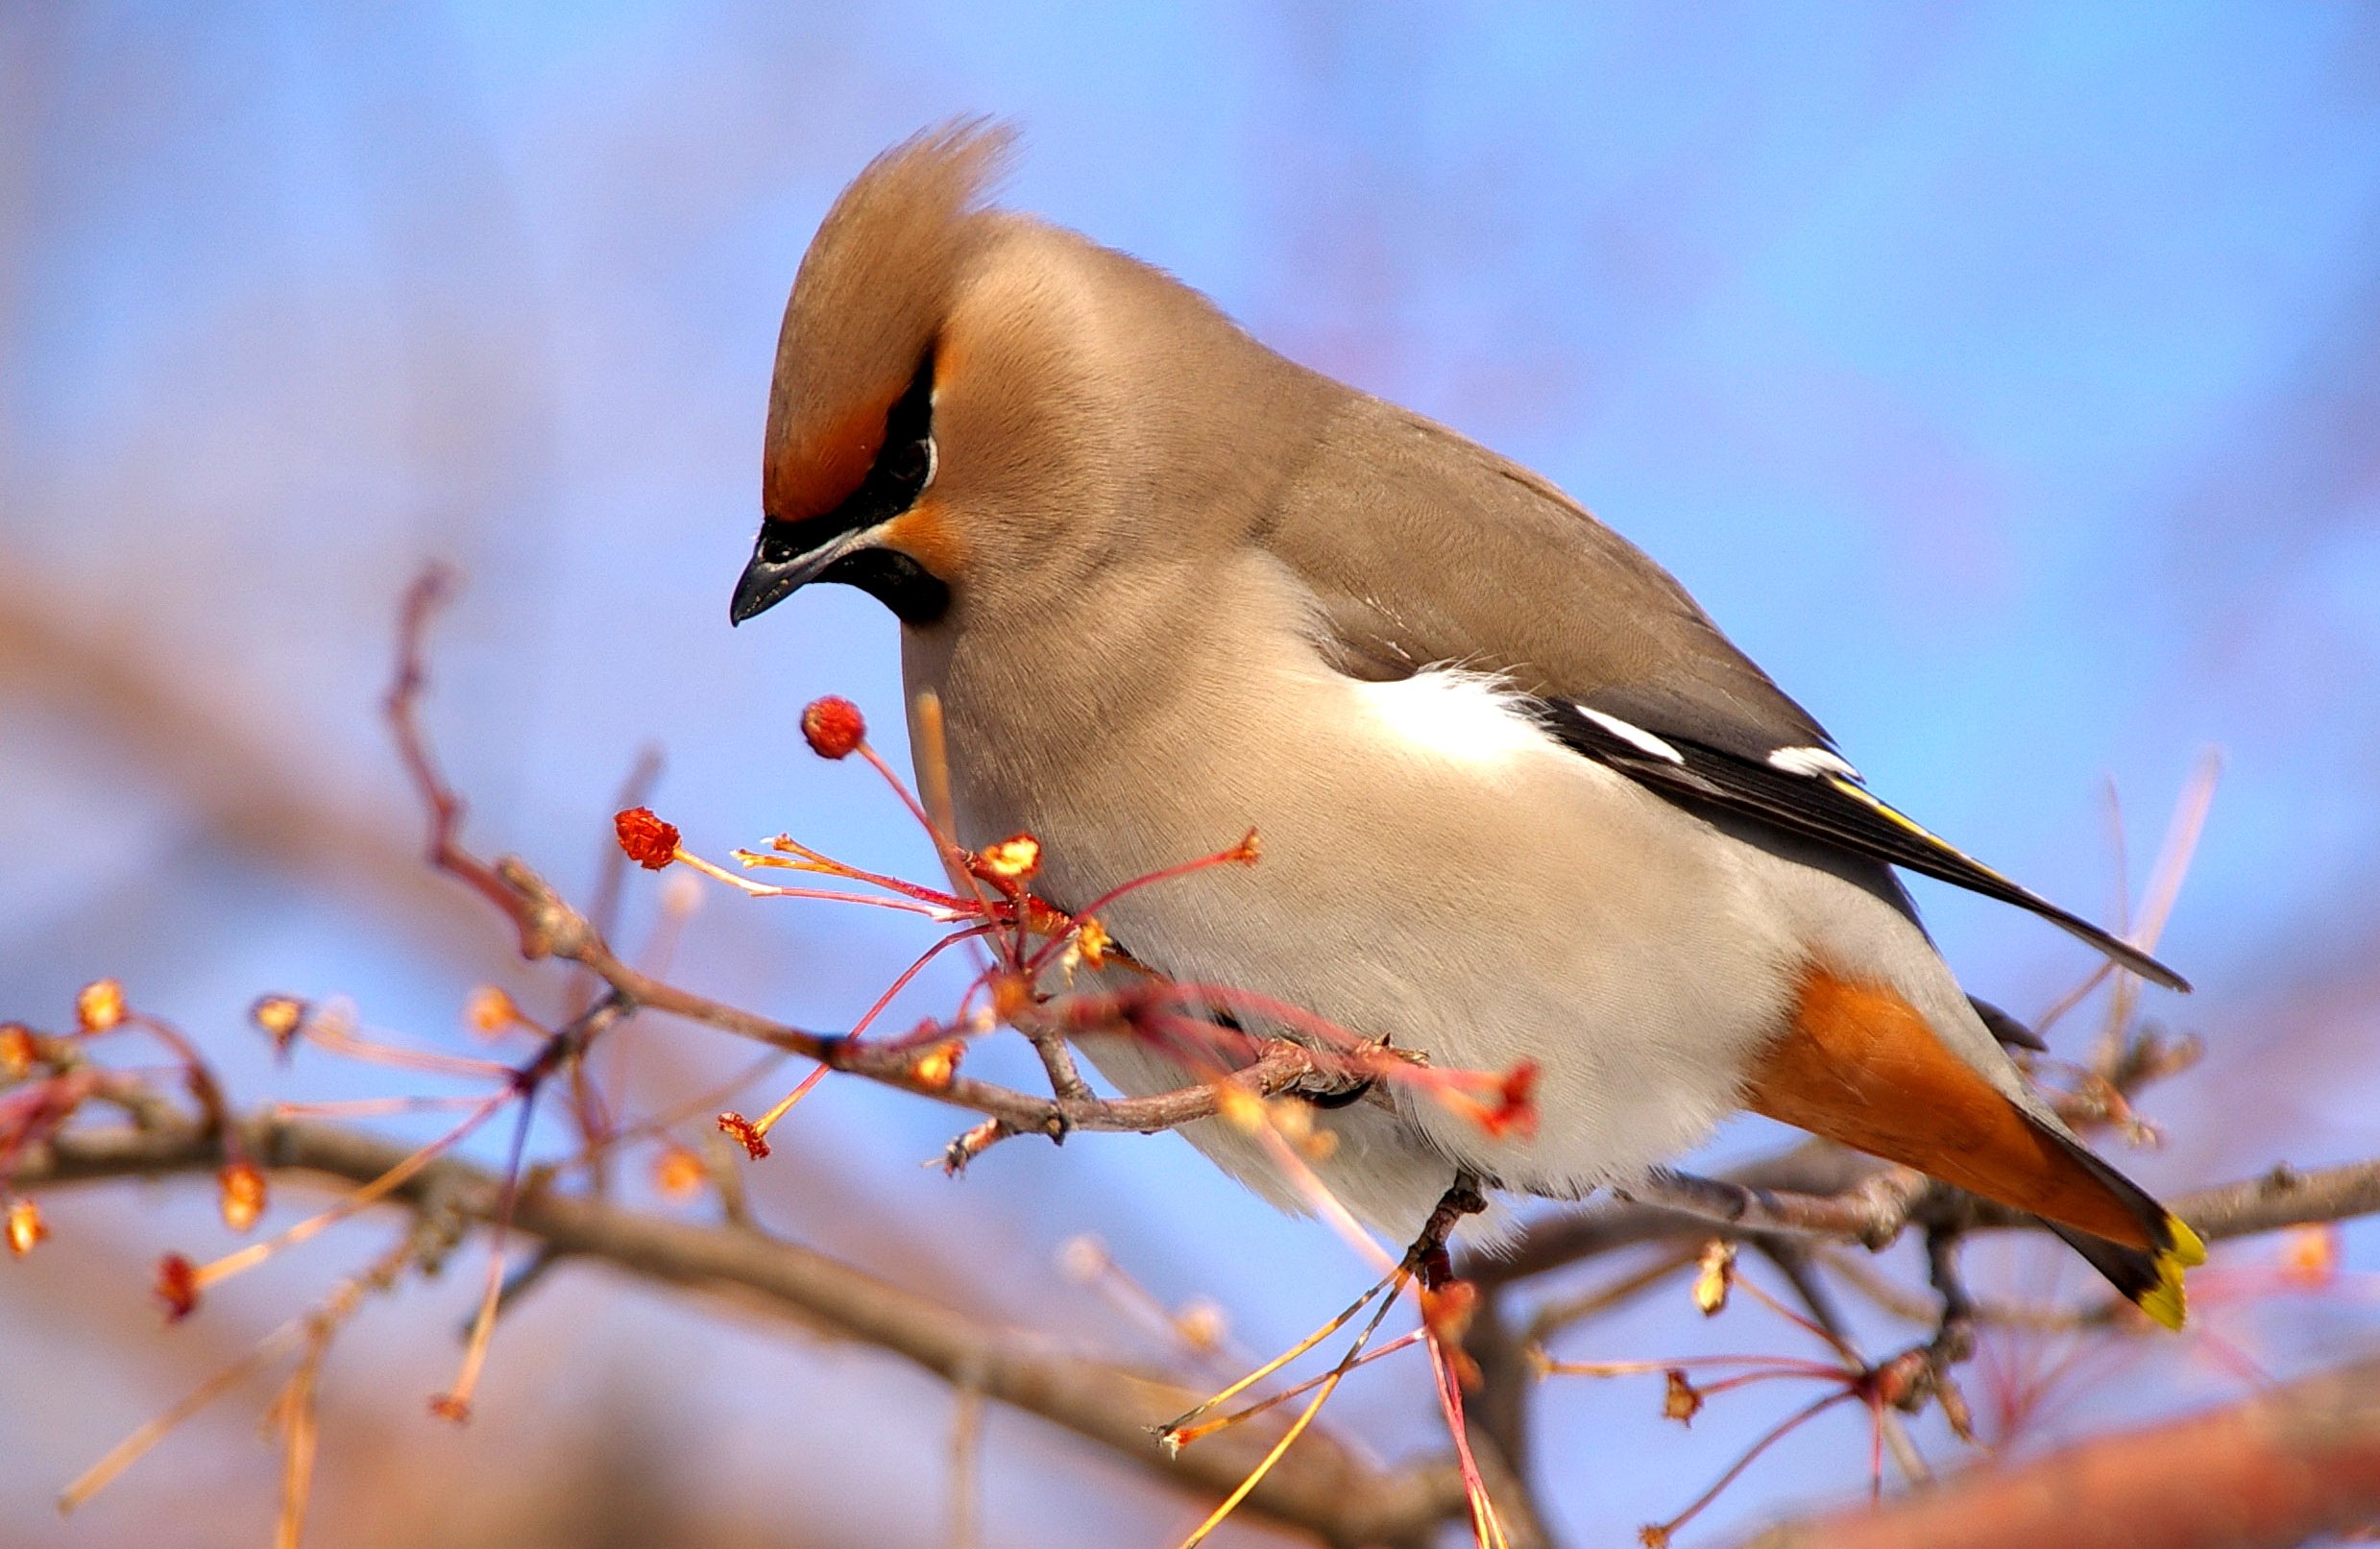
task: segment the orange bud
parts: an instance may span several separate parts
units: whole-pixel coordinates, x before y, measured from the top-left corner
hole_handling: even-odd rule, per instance
[[[165,1305],[168,1322],[180,1321],[195,1311],[198,1305],[200,1289],[195,1266],[182,1254],[169,1252],[161,1257],[158,1267],[155,1293]]]
[[[515,1003],[502,988],[484,984],[473,992],[466,1002],[464,1016],[469,1026],[481,1036],[492,1037],[524,1021]]]
[[[218,1174],[220,1210],[226,1225],[234,1232],[245,1233],[253,1227],[262,1213],[267,1201],[266,1174],[252,1161],[243,1158],[226,1165]]]
[[[701,1158],[684,1147],[670,1146],[662,1152],[654,1165],[654,1184],[660,1192],[670,1198],[682,1199],[696,1194],[705,1184],[707,1174]]]
[[[5,1233],[9,1248],[13,1256],[24,1257],[41,1241],[48,1236],[48,1229],[36,1203],[29,1198],[18,1198],[11,1202],[6,1214]]]
[[[1061,1243],[1057,1255],[1057,1263],[1062,1272],[1077,1283],[1089,1284],[1097,1280],[1110,1268],[1112,1262],[1102,1241],[1091,1234],[1078,1234]]]
[[[1931,1370],[1928,1352],[1922,1348],[1905,1351],[1886,1361],[1874,1369],[1869,1379],[1869,1390],[1875,1400],[1888,1406],[1907,1408],[1912,1395],[1931,1380]]]
[[[659,871],[669,865],[679,845],[681,835],[676,827],[657,817],[649,809],[639,807],[619,811],[615,819],[616,833],[620,848],[627,857],[644,869]]]
[[[1733,1268],[1736,1251],[1734,1245],[1714,1238],[1707,1244],[1700,1256],[1698,1272],[1692,1292],[1695,1304],[1705,1317],[1713,1316],[1725,1308],[1733,1276]]]
[[[2282,1241],[2280,1277],[2284,1283],[2299,1290],[2321,1290],[2332,1284],[2339,1270],[2343,1246],[2339,1227],[2333,1223],[2319,1223],[2297,1228],[2285,1234]]]
[[[1498,1084],[1497,1105],[1483,1123],[1492,1137],[1500,1138],[1514,1132],[1523,1138],[1533,1137],[1537,1125],[1537,1112],[1534,1102],[1534,1090],[1540,1068],[1534,1060],[1523,1059],[1516,1063]]]
[[[1671,1542],[1671,1533],[1667,1527],[1658,1524],[1649,1524],[1639,1528],[1638,1537],[1642,1549],[1668,1549]]]
[[[12,1081],[21,1080],[32,1074],[38,1060],[37,1046],[30,1029],[19,1023],[0,1024],[0,1077]]]
[[[1232,1082],[1222,1082],[1217,1086],[1219,1114],[1223,1119],[1245,1133],[1254,1134],[1263,1129],[1269,1122],[1265,1102],[1242,1086]]]
[[[77,994],[76,1006],[79,1025],[85,1033],[107,1032],[123,1022],[126,1010],[123,987],[118,980],[101,979],[86,985]]]
[[[452,1393],[441,1393],[433,1396],[428,1402],[428,1408],[432,1416],[459,1425],[468,1423],[472,1416],[472,1409],[469,1401]]]
[[[1174,1316],[1173,1321],[1180,1336],[1193,1349],[1204,1352],[1220,1350],[1228,1329],[1227,1315],[1215,1301],[1200,1299],[1186,1304]]]
[[[716,1120],[718,1128],[744,1148],[749,1157],[754,1160],[764,1159],[770,1154],[770,1149],[760,1127],[739,1113],[729,1111],[720,1113]]]
[[[1280,1098],[1269,1101],[1267,1105],[1269,1120],[1275,1132],[1295,1146],[1301,1146],[1311,1136],[1313,1117],[1316,1111],[1312,1104],[1295,1098]]]
[[[1691,1383],[1683,1369],[1672,1367],[1667,1370],[1663,1411],[1664,1417],[1688,1425],[1704,1405],[1704,1395]]]
[[[1478,1296],[1475,1284],[1455,1278],[1434,1288],[1424,1288],[1421,1293],[1421,1314],[1432,1335],[1444,1348],[1458,1348],[1475,1314]]]
[[[1534,1060],[1521,1060],[1500,1077],[1479,1072],[1459,1071],[1447,1072],[1444,1080],[1434,1085],[1439,1101],[1476,1125],[1492,1139],[1501,1140],[1512,1134],[1526,1139],[1534,1134],[1539,1117],[1533,1095],[1540,1069]],[[1483,1091],[1491,1095],[1485,1100],[1472,1094]]]
[[[278,1053],[285,1053],[302,1029],[309,1011],[307,1003],[286,994],[268,994],[257,999],[251,1007],[251,1020],[272,1039]]]
[[[1042,845],[1032,834],[1022,833],[986,847],[976,855],[972,868],[979,876],[1012,894],[1039,868]]]
[[[663,911],[676,920],[682,920],[693,914],[702,904],[704,897],[703,886],[696,877],[682,872],[673,874],[663,886],[660,901]]]
[[[838,696],[829,695],[813,701],[802,713],[800,723],[805,738],[814,752],[823,759],[839,760],[848,756],[862,744],[866,735],[864,716],[854,703]]]
[[[1075,946],[1082,960],[1095,969],[1103,967],[1108,951],[1112,945],[1112,937],[1097,919],[1086,916],[1078,921],[1075,939]]]
[[[1022,976],[1002,972],[994,977],[988,986],[992,1010],[996,1018],[1002,1021],[1011,1021],[1033,1004],[1033,997],[1030,983]]]
[[[963,1053],[963,1045],[955,1042],[944,1044],[929,1051],[911,1065],[911,1074],[922,1085],[937,1090],[948,1086],[953,1078]]]

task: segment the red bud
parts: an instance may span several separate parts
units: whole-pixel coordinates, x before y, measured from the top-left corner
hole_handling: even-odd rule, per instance
[[[823,759],[841,760],[855,751],[865,738],[866,728],[863,714],[853,702],[838,696],[828,695],[813,701],[802,713],[801,729],[812,750]]]
[[[616,833],[622,851],[643,868],[658,871],[669,865],[680,841],[680,832],[676,827],[658,818],[650,810],[640,807],[622,811],[616,815]]]

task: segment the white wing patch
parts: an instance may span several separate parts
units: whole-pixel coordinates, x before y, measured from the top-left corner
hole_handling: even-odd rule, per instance
[[[1802,746],[1782,748],[1770,752],[1766,761],[1770,765],[1784,772],[1814,778],[1834,776],[1859,782],[1861,778],[1855,768],[1834,753],[1819,747]]]
[[[1358,693],[1397,740],[1433,754],[1469,763],[1499,763],[1557,746],[1513,692],[1493,676],[1450,667],[1436,667],[1397,680],[1359,683]]]
[[[1571,708],[1582,717],[1644,752],[1672,763],[1683,765],[1686,761],[1676,748],[1655,735],[1619,718],[1582,705],[1572,704]]]

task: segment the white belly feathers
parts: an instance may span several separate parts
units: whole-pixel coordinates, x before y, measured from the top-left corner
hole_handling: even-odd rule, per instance
[[[1435,667],[1396,681],[1354,681],[1355,694],[1386,734],[1422,755],[1481,768],[1508,765],[1523,756],[1560,750],[1494,676],[1452,667]]]
[[[1319,1171],[1352,1209],[1391,1234],[1411,1234],[1461,1166],[1530,1193],[1575,1197],[1692,1148],[1734,1107],[1747,1062],[1781,1024],[1798,952],[1762,905],[1761,855],[1741,845],[1713,845],[1700,820],[1559,744],[1491,676],[1443,667],[1382,683],[1335,673],[1298,631],[1245,628],[1182,643],[1203,659],[1179,677],[1201,695],[1140,738],[1105,738],[1105,768],[1071,767],[1065,780],[1002,778],[1074,739],[1062,726],[1034,724],[1034,707],[1075,703],[1054,687],[1024,707],[972,701],[958,660],[943,690],[965,838],[980,843],[1025,828],[1043,839],[1048,895],[1077,904],[1127,880],[1228,845],[1254,828],[1264,858],[1140,889],[1104,910],[1105,925],[1131,953],[1175,977],[1247,990],[1301,1006],[1359,1035],[1427,1054],[1435,1064],[1500,1071],[1534,1060],[1540,1123],[1535,1138],[1492,1139],[1469,1119],[1412,1090],[1315,1117],[1342,1136],[1340,1154]],[[1181,1082],[1183,1072],[1147,1052],[1096,1040],[1085,1053],[1120,1087],[1142,1093]],[[1270,1198],[1291,1203],[1257,1149],[1211,1121],[1188,1137]]]

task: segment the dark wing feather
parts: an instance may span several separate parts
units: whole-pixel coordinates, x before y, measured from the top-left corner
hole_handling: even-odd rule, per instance
[[[1604,711],[1598,717],[1572,701],[1539,699],[1545,725],[1566,744],[1658,790],[1713,804],[1781,829],[1949,883],[2034,912],[2076,936],[2137,976],[2169,988],[2187,991],[2189,985],[2179,975],[2141,950],[2044,899],[1962,852],[1876,797],[1849,776],[1823,770],[1804,773],[1657,731],[1642,731]]]

